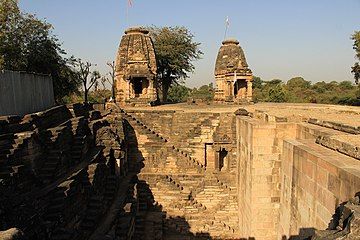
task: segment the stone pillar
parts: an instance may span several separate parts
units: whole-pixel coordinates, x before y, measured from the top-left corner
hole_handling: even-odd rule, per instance
[[[214,145],[206,144],[205,143],[206,157],[206,168],[210,170],[215,170],[216,154],[216,152],[213,146]]]
[[[227,88],[226,99],[232,99],[233,95],[232,87],[232,83],[231,81],[227,81]]]
[[[131,97],[131,87],[130,80],[125,80],[124,83],[125,83],[125,87],[124,100],[129,100]]]
[[[219,170],[219,168],[220,154],[221,148],[219,147],[214,147],[214,159],[213,170]]]
[[[147,97],[151,99],[152,100],[156,100],[156,93],[154,87],[154,79],[150,78],[147,78],[148,82],[149,82],[148,91]]]
[[[248,101],[252,101],[252,83],[250,79],[248,79],[247,82],[247,99]]]

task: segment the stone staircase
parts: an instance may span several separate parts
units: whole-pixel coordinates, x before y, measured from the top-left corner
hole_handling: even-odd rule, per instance
[[[206,186],[203,191],[207,194],[199,193],[194,199],[191,195],[191,192],[187,191],[182,185],[177,182],[169,175],[155,177],[147,175],[140,175],[149,185],[155,200],[155,205],[161,206],[171,220],[165,220],[164,224],[168,227],[168,230],[177,232],[181,236],[189,234],[189,227],[192,233],[208,233],[212,236],[220,237],[225,235],[227,240],[237,236],[237,208],[236,195],[233,195],[234,199],[229,200],[230,195],[223,192],[227,191],[216,185],[210,186]],[[176,216],[180,218],[178,223],[173,221],[172,216]],[[223,194],[222,198],[218,200],[218,195],[220,195]],[[198,200],[201,199],[203,203]],[[206,202],[207,206],[203,202]],[[176,235],[174,232],[172,235]]]
[[[45,144],[47,147],[47,151],[43,158],[46,159],[40,169],[39,174],[40,179],[46,184],[52,182],[65,173],[68,168],[81,162],[84,154],[87,150],[87,137],[85,129],[84,129],[87,124],[87,120],[83,117],[78,117],[71,119],[59,126],[48,130],[46,136]]]
[[[153,205],[160,208],[166,213],[166,217],[163,222],[166,239],[199,239],[194,235],[204,239],[209,239],[210,236],[222,239],[236,239],[238,235],[237,228],[237,206],[236,189],[230,186],[216,176],[216,174],[206,172],[206,167],[194,158],[190,156],[186,149],[182,149],[174,145],[171,140],[166,138],[145,124],[136,117],[123,110],[121,110],[123,116],[131,126],[133,133],[130,140],[135,143],[129,152],[129,157],[134,153],[139,155],[136,159],[141,159],[145,165],[138,175],[140,179],[148,184],[154,201]],[[214,132],[209,128],[198,126],[192,126],[193,131],[192,135],[197,134],[200,136],[206,135],[210,138]],[[218,122],[218,116],[213,116],[202,119],[201,124],[213,125],[214,129]],[[144,224],[145,219],[139,217],[136,224]],[[144,203],[139,202],[139,208],[145,211]],[[136,232],[141,232],[144,230],[138,228]]]
[[[98,223],[99,216],[101,216],[103,204],[103,196],[94,195],[90,197],[85,216],[80,225],[80,227],[84,232],[88,234],[92,232],[94,230]]]
[[[18,169],[26,167],[17,159],[22,156],[21,152],[32,136],[31,132],[22,132],[24,133],[10,134],[6,134],[0,135],[0,179],[8,178],[12,175],[18,173]]]
[[[110,203],[114,198],[115,194],[117,190],[118,185],[117,182],[117,177],[114,175],[111,175],[107,176],[105,189],[104,196],[104,200],[105,200]]]
[[[65,240],[72,239],[74,236],[75,235],[73,230],[70,230],[66,228],[57,228],[59,229],[55,230],[53,234],[51,235],[51,239],[54,240]]]
[[[62,151],[61,151],[54,149],[50,149],[48,153],[48,155],[41,169],[40,168],[39,176],[45,184],[51,183],[55,179],[57,178],[58,174],[58,166],[61,165],[61,159]]]
[[[45,215],[45,219],[49,221],[57,222],[62,220],[61,214],[65,205],[65,197],[64,189],[59,187],[57,187],[53,192],[51,195],[49,205],[47,209],[47,211]]]
[[[173,155],[172,154],[173,159],[178,159],[185,160],[182,162],[186,162],[186,165],[195,168],[195,172],[204,173],[206,169],[205,166],[198,161],[187,153],[175,146],[169,143],[169,141],[163,137],[158,133],[151,129],[131,115],[123,111],[124,117],[137,132],[138,149],[142,152],[144,158],[149,157],[148,153],[157,155],[159,149],[166,148],[171,150]],[[173,163],[171,163],[171,159],[168,160],[168,165],[172,165],[175,167]]]

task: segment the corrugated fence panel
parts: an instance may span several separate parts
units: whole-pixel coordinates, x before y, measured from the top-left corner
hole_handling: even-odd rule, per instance
[[[53,88],[53,84],[51,76],[47,75],[30,74],[21,72],[5,71],[0,71],[0,115],[22,115],[35,112],[42,111],[55,105]]]

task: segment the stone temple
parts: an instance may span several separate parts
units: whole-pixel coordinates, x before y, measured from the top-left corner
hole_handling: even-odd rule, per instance
[[[215,66],[216,91],[214,100],[220,102],[229,102],[244,103],[252,101],[252,71],[248,67],[244,52],[239,44],[238,40],[232,39],[223,41],[218,53]]]
[[[156,62],[154,47],[148,31],[139,27],[127,29],[121,40],[116,59],[116,101],[121,104],[149,105],[156,101],[157,96],[156,91],[156,71],[157,67]]]
[[[57,106],[41,112],[0,117],[0,240],[187,240],[232,239],[273,240],[298,239],[303,240],[360,239],[360,109],[356,107],[308,104],[257,103],[240,106],[233,104],[190,105],[186,103],[147,107],[155,98],[155,79],[156,67],[154,50],[147,31],[137,28],[130,28],[122,39],[117,59],[117,103],[110,102],[105,105],[72,104]],[[232,40],[224,42],[217,61],[218,85],[224,95],[219,100],[229,102],[251,100],[251,74],[242,51],[237,42]]]

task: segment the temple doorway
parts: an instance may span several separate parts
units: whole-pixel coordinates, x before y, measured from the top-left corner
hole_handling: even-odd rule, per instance
[[[149,84],[149,82],[146,78],[136,77],[137,78],[133,78],[131,81],[133,89],[134,97],[137,98],[141,97],[142,95],[147,93],[147,89]]]
[[[246,92],[247,84],[245,80],[243,79],[240,79],[236,80],[234,87],[234,94],[235,98],[246,98]]]
[[[218,165],[219,169],[218,169],[220,172],[225,165],[226,158],[228,154],[228,151],[223,148],[218,152],[219,154],[219,160]]]

